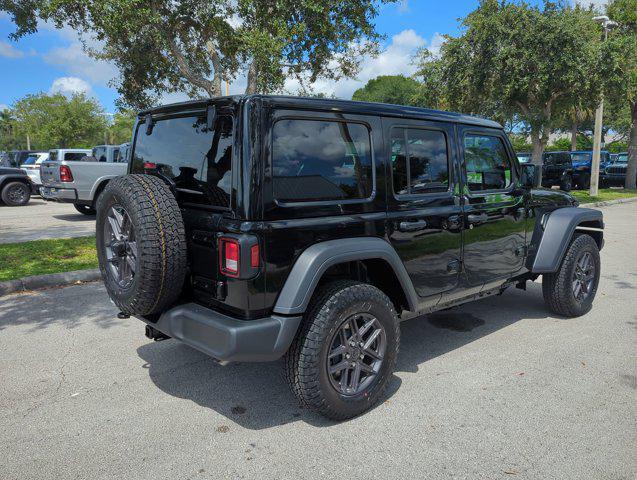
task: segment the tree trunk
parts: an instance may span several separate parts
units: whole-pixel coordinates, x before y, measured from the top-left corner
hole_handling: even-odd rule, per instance
[[[250,64],[248,71],[247,78],[247,85],[245,91],[246,94],[252,94],[257,93],[257,76],[258,74],[257,69],[254,59]]]
[[[631,127],[629,140],[627,173],[625,183],[625,188],[630,189],[637,189],[637,100],[631,104]]]
[[[571,132],[571,151],[575,151],[578,149],[577,146],[578,126],[578,125],[575,121],[572,125]]]
[[[542,177],[542,171],[543,155],[549,139],[549,133],[548,129],[541,127],[532,127],[531,137],[533,148],[532,152],[531,163],[540,167],[538,170],[539,184],[541,187]]]

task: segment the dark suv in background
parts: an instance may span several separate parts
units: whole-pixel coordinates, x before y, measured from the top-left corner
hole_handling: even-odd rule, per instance
[[[575,151],[570,152],[573,169],[573,180],[578,189],[586,189],[590,188],[590,185],[593,151]],[[601,174],[610,162],[610,153],[607,151],[602,151],[600,158],[600,184],[602,180]]]
[[[570,152],[562,151],[555,152],[547,152],[543,154],[542,177],[542,186],[548,187],[559,186],[561,190],[568,192],[573,188],[573,166]]]
[[[154,339],[175,338],[221,361],[272,361],[284,356],[285,376],[301,403],[333,419],[351,418],[370,408],[380,399],[393,373],[400,342],[400,320],[499,294],[513,285],[521,288],[541,275],[544,299],[551,310],[563,316],[578,316],[590,311],[598,286],[604,222],[600,211],[578,208],[575,200],[564,192],[534,188],[539,171],[534,165],[520,166],[504,129],[493,121],[458,114],[407,107],[333,100],[253,95],[175,104],[140,112],[135,129],[128,175],[111,180],[99,198],[97,209],[97,251],[106,289],[123,316],[133,315],[146,323],[146,335]]]

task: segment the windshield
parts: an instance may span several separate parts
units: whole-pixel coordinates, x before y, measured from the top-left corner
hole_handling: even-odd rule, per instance
[[[628,161],[628,154],[620,154],[617,158],[617,163],[627,163]]]
[[[572,153],[571,156],[573,162],[590,162],[592,159],[592,154],[590,153]]]

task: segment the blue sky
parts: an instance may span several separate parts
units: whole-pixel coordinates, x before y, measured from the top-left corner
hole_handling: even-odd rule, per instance
[[[110,79],[116,77],[118,72],[112,65],[89,58],[83,51],[75,33],[69,29],[57,30],[44,24],[36,34],[14,42],[7,38],[13,30],[12,22],[6,14],[0,12],[0,105],[1,109],[28,93],[85,91],[99,99],[107,112],[115,112],[114,102],[117,97],[116,91],[108,86]],[[381,74],[413,74],[411,58],[418,48],[425,47],[435,50],[440,44],[442,34],[458,34],[459,20],[477,6],[478,0],[404,0],[397,4],[383,6],[376,22],[378,31],[386,36],[385,49],[379,57],[364,59],[358,78],[331,82],[317,82],[315,90],[349,99],[352,93],[369,79]],[[245,85],[244,79],[238,78],[231,86],[231,93],[240,93]],[[292,93],[299,87],[291,80],[286,86],[286,91]],[[182,95],[173,95],[165,97],[164,102],[184,99]]]

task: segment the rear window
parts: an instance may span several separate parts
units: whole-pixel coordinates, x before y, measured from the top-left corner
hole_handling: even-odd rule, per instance
[[[373,179],[370,136],[368,128],[362,124],[334,121],[290,119],[276,121],[273,129],[272,162],[273,198],[288,202],[311,201],[338,201],[370,198],[373,190]]]
[[[36,162],[39,156],[40,155],[34,154],[36,155],[29,155],[25,161],[24,160],[23,165],[34,165]]]
[[[56,150],[51,150],[49,153],[49,161],[57,161],[58,159],[58,151]]]
[[[95,161],[102,162],[107,162],[107,151],[106,147],[94,147],[92,151],[92,155],[95,159]]]
[[[143,173],[147,171],[144,164],[154,164],[154,168],[162,175],[173,180],[180,194],[180,201],[226,208],[230,206],[233,123],[232,117],[223,115],[217,116],[213,130],[207,128],[205,114],[198,116],[177,117],[156,121],[149,136],[145,123],[139,124],[134,147],[132,172]]]
[[[89,157],[89,153],[83,152],[65,152],[64,155],[64,160],[67,161],[82,161],[85,157]],[[84,161],[92,161],[92,158],[86,158],[88,159]]]

